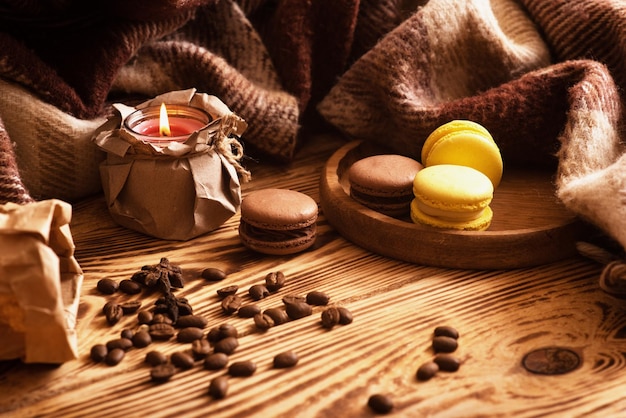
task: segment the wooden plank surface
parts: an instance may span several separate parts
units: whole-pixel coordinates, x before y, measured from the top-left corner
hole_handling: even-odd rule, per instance
[[[626,302],[609,296],[598,287],[599,265],[579,256],[548,265],[514,270],[477,271],[420,266],[376,255],[345,240],[320,215],[318,240],[313,248],[296,256],[261,256],[242,247],[237,236],[238,214],[211,234],[186,242],[159,241],[119,227],[112,222],[100,196],[75,205],[72,226],[78,260],[85,273],[78,324],[80,358],[57,367],[22,364],[18,361],[0,362],[0,412],[3,416],[88,417],[167,416],[202,417],[373,417],[366,404],[371,393],[387,393],[396,403],[392,416],[412,417],[501,416],[623,416],[625,411]],[[130,315],[114,326],[107,325],[100,309],[109,298],[95,291],[96,281],[105,276],[120,280],[129,277],[143,265],[157,263],[162,256],[183,267],[186,284],[177,294],[188,298],[196,313],[209,319],[207,329],[226,322],[238,327],[240,345],[230,361],[253,360],[259,366],[254,376],[231,378],[227,398],[215,401],[206,392],[211,378],[224,373],[205,370],[201,364],[175,375],[167,384],[151,383],[148,368],[143,362],[146,352],[154,348],[169,354],[189,347],[176,341],[156,342],[144,349],[131,349],[117,367],[93,363],[89,358],[90,347],[117,337],[122,329],[137,327],[136,317]],[[215,290],[229,284],[238,284],[242,296],[252,284],[260,283],[268,272],[280,270],[287,276],[287,286],[259,303],[262,307],[281,306],[281,296],[319,290],[328,293],[332,303],[346,307],[354,314],[354,323],[325,330],[320,325],[320,307],[312,315],[259,333],[250,320],[223,314]],[[319,180],[325,161],[344,141],[332,138],[317,138],[300,151],[297,160],[288,166],[252,165],[254,181],[244,186],[244,192],[265,187],[286,187],[306,193],[319,201]],[[456,373],[440,373],[427,382],[418,382],[414,376],[418,367],[433,356],[431,345],[433,329],[440,325],[453,325],[460,333],[457,355],[463,364]],[[528,372],[520,365],[525,354],[534,349],[547,346],[569,347],[581,355],[582,364],[569,374],[541,375]],[[271,367],[273,355],[289,349],[299,354],[300,360],[295,368],[279,370]],[[219,267],[229,274],[223,282],[213,283],[198,277],[205,267]],[[122,298],[140,299],[146,308],[154,302],[156,294]]]

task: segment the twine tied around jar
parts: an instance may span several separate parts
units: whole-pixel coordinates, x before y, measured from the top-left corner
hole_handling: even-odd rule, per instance
[[[605,249],[593,244],[586,242],[578,242],[576,245],[578,252],[582,255],[603,265],[604,267],[599,278],[599,285],[602,290],[616,297],[626,299],[626,260],[616,255]]]

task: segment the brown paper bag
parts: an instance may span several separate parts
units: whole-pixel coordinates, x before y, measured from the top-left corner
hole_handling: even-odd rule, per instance
[[[0,360],[21,358],[25,363],[53,363],[58,364],[77,357],[77,337],[75,329],[80,293],[83,277],[82,271],[74,257],[74,245],[69,226],[72,208],[68,203],[58,200],[48,200],[21,205],[10,203],[0,206]]]
[[[230,135],[240,136],[247,127],[245,121],[233,113],[217,97],[198,93],[191,89],[161,95],[134,108],[120,104],[114,104],[117,114],[101,127],[93,137],[96,145],[107,152],[107,159],[99,166],[105,197],[111,216],[120,225],[161,239],[186,240],[216,229],[237,212],[241,202],[239,174],[247,181],[249,174],[237,161],[244,155],[240,148],[234,154],[232,147],[241,147]],[[212,121],[206,128],[194,133],[183,143],[173,142],[165,146],[143,142],[124,126],[124,119],[137,109],[162,103],[191,105],[203,109],[211,115]]]

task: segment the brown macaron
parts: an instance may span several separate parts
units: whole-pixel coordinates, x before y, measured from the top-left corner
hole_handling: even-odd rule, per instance
[[[241,218],[239,228],[239,234],[241,241],[246,247],[261,253],[276,255],[283,255],[296,253],[304,250],[312,246],[316,238],[316,222],[318,214],[318,206],[314,199],[303,193],[292,190],[272,188],[253,191],[243,198],[241,205]]]
[[[359,203],[373,210],[392,217],[401,217],[410,214],[410,204],[413,198],[413,181],[416,175],[423,167],[419,162],[408,157],[394,154],[382,154],[364,158],[355,162],[348,170],[348,178],[350,185],[350,196]]]

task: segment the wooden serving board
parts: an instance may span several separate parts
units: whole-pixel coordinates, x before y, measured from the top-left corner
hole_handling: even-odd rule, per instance
[[[320,203],[326,217],[331,225],[347,239],[360,246],[378,254],[414,263],[442,267],[469,269],[506,269],[526,267],[544,264],[570,257],[576,253],[575,242],[590,232],[590,228],[564,207],[555,196],[551,172],[506,168],[501,183],[495,192],[491,206],[494,216],[490,228],[485,231],[451,231],[415,224],[409,219],[396,219],[379,213],[355,202],[349,195],[349,185],[345,175],[352,164],[360,159],[385,152],[380,146],[354,140],[336,151],[327,162],[320,181]]]

